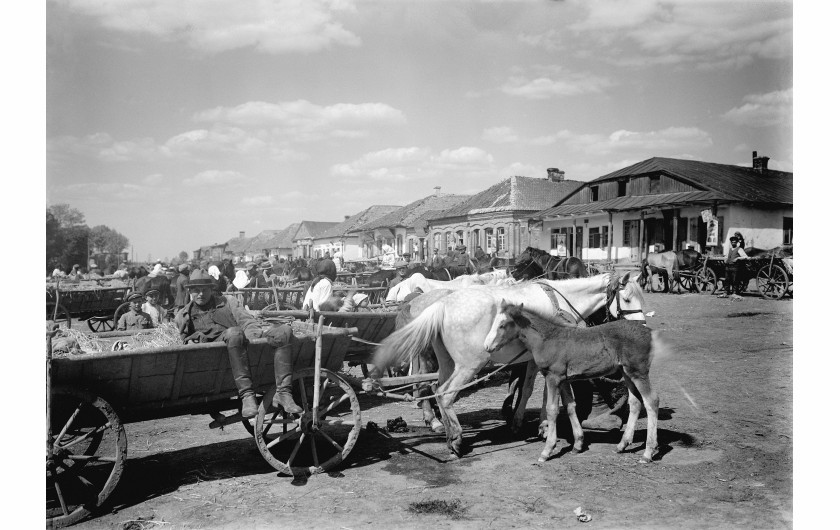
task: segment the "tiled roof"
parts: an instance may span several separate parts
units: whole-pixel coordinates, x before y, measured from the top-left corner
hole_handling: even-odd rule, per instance
[[[519,176],[512,176],[487,189],[472,196],[467,200],[441,213],[435,219],[463,216],[477,213],[501,211],[538,211],[554,204],[573,190],[578,188],[583,183],[579,181],[569,180],[554,182],[547,179],[542,179]]]
[[[441,194],[439,195],[431,195],[396,210],[380,218],[360,226],[352,230],[353,232],[365,230],[372,230],[378,228],[405,227],[410,227],[414,226],[415,221],[429,211],[448,209],[463,201],[468,199],[469,195]]]
[[[254,237],[236,237],[227,241],[226,251],[236,254],[237,253],[242,253],[247,251],[251,243],[254,239]]]
[[[701,188],[719,192],[727,199],[748,202],[793,204],[793,173],[771,170],[761,172],[749,167],[688,160],[654,157],[595,179],[593,182],[609,180],[619,177],[663,172],[675,177],[681,178]]]
[[[344,221],[326,230],[316,237],[320,238],[340,237],[360,226],[374,221],[402,207],[398,205],[374,205],[350,217]]]
[[[293,223],[284,229],[272,232],[276,232],[273,236],[259,243],[260,248],[258,250],[286,248],[292,248],[293,244],[292,239],[300,227],[300,223]]]
[[[341,223],[339,222],[324,222],[302,221],[296,234],[293,236],[293,240],[312,238],[317,237],[323,232]]]
[[[676,205],[688,203],[700,203],[723,199],[724,195],[718,192],[710,191],[693,191],[688,192],[622,197],[582,204],[572,204],[555,206],[539,212],[533,217],[542,218],[556,216],[585,214],[603,211],[610,211],[645,208],[653,206]]]

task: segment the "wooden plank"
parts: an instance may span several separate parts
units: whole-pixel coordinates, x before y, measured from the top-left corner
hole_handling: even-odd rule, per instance
[[[188,356],[186,355],[177,355],[177,363],[169,397],[170,400],[177,400],[180,396],[180,391]]]

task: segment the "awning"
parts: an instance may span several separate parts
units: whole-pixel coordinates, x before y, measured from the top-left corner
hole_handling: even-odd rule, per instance
[[[656,206],[657,207],[671,206],[676,207],[701,204],[709,204],[715,201],[727,200],[725,196],[717,192],[711,191],[693,191],[687,192],[623,197],[583,204],[560,205],[540,212],[539,217],[543,219],[558,216],[565,216],[582,215],[599,212],[635,210]]]

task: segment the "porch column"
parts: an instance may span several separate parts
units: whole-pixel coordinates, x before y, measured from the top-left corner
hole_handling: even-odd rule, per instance
[[[672,226],[672,250],[676,253],[679,249],[677,248],[678,240],[678,229],[679,213],[679,209],[673,209]]]
[[[640,229],[639,240],[640,250],[639,254],[640,258],[640,261],[647,257],[647,252],[645,224],[645,216],[644,212],[641,212],[640,221]]]
[[[613,212],[608,212],[608,260],[613,261],[613,241],[614,235],[613,216]]]

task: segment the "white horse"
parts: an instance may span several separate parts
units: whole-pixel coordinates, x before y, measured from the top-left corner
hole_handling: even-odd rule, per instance
[[[609,303],[608,309],[612,314],[635,320],[644,320],[642,291],[636,282],[629,280],[629,273],[620,278],[606,274],[585,278],[553,281],[528,282],[511,286],[478,286],[454,291],[428,307],[409,324],[391,334],[376,350],[373,360],[378,372],[418,356],[432,343],[439,366],[439,386],[437,394],[450,450],[457,456],[461,456],[462,430],[452,406],[457,399],[458,393],[489,360],[499,363],[527,362],[534,367],[529,372],[536,373],[536,365],[531,354],[520,341],[514,340],[491,354],[484,349],[484,342],[503,300],[519,304],[543,318],[556,321],[581,321]],[[528,399],[533,390],[533,377],[525,384],[513,420],[514,431],[521,428]]]
[[[403,301],[407,295],[418,289],[424,293],[439,289],[455,290],[477,285],[499,285],[516,283],[516,279],[510,278],[505,268],[486,273],[460,276],[450,281],[441,281],[427,278],[419,273],[413,274],[388,291],[385,301]]]
[[[659,332],[624,319],[589,328],[578,328],[572,324],[558,325],[523,309],[522,305],[507,304],[504,300],[485,340],[485,350],[492,352],[509,342],[518,339],[531,351],[538,366],[546,379],[546,443],[538,462],[546,462],[557,443],[556,418],[559,410],[558,392],[567,411],[574,437],[573,452],[583,451],[583,430],[577,416],[573,393],[570,385],[570,381],[592,379],[621,371],[627,388],[630,411],[624,434],[616,449],[620,453],[633,441],[635,426],[643,402],[647,412],[647,441],[641,463],[650,463],[658,447],[657,436],[658,396],[651,386],[649,376],[652,358],[668,353],[670,349],[661,339]]]

